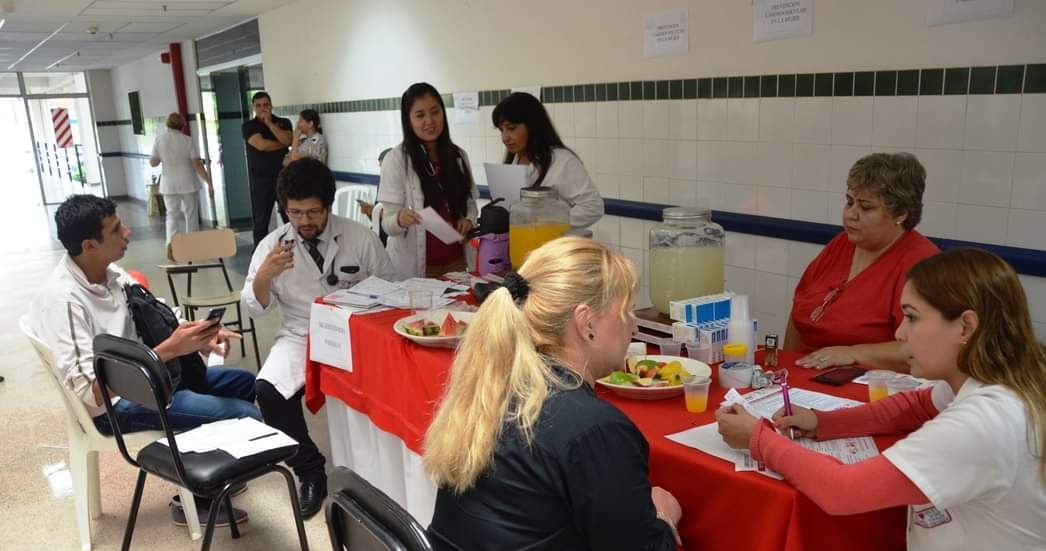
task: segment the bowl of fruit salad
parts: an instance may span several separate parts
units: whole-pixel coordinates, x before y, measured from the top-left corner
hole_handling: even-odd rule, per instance
[[[423,312],[397,320],[394,324],[394,331],[407,339],[424,346],[443,348],[455,348],[467,329],[475,314],[472,312],[440,309]]]
[[[595,382],[600,385],[623,397],[650,400],[669,398],[683,394],[682,380],[690,375],[711,376],[711,368],[705,363],[685,357],[654,355],[646,356],[632,356],[625,359],[624,369],[615,371]]]

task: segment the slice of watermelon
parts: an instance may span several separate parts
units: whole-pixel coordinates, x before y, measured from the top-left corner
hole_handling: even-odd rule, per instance
[[[440,335],[445,337],[450,336],[455,336],[458,334],[456,321],[450,313],[448,313],[443,321],[441,326]]]
[[[440,330],[440,326],[436,323],[429,321],[425,321],[423,328],[423,336],[439,336]]]
[[[423,336],[424,332],[424,320],[417,320],[412,322],[404,324],[403,327],[405,332],[410,335],[415,336]]]

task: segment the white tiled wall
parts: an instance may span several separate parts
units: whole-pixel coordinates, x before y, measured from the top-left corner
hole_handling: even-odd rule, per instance
[[[921,159],[928,173],[922,231],[931,236],[1046,250],[1042,235],[1046,227],[1046,94],[1023,95],[771,98],[604,102],[546,105],[561,136],[581,157],[605,197],[657,203],[709,206],[713,209],[832,224],[839,224],[848,168],[860,157],[874,151],[910,151]],[[793,288],[819,246],[730,233],[727,249],[727,286],[739,292],[750,292],[763,330],[783,333]],[[330,144],[331,164],[336,170],[377,172],[377,153],[401,140],[397,111],[324,115],[323,124]],[[483,107],[479,124],[457,124],[453,108],[448,113],[453,140],[468,152],[478,183],[485,184],[483,162],[500,162],[505,151],[490,121],[491,107]],[[619,248],[646,270],[648,222],[607,216],[593,228],[598,239]],[[1046,336],[1046,278],[1023,277],[1040,335]]]

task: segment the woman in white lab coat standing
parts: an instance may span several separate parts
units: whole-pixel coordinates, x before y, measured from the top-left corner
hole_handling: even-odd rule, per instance
[[[597,222],[604,215],[604,203],[597,188],[581,161],[574,152],[565,146],[555,129],[544,107],[539,100],[529,93],[516,92],[511,94],[496,106],[492,114],[493,125],[500,130],[502,141],[506,147],[505,164],[529,165],[528,178],[531,186],[553,187],[570,207],[570,223],[573,228],[585,228]]]
[[[391,150],[381,164],[381,175],[377,200],[383,207],[382,226],[388,235],[387,250],[400,278],[441,275],[448,272],[461,271],[466,268],[464,242],[445,244],[419,226],[422,210],[431,207],[463,236],[475,225],[477,214],[476,200],[477,194],[466,153],[452,142],[446,123],[446,113],[443,101],[437,90],[427,83],[414,83],[404,93],[401,100],[401,119],[403,142]]]

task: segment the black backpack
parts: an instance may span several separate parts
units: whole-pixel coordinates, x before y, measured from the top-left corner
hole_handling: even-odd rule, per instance
[[[169,337],[179,325],[179,321],[171,308],[156,298],[148,289],[138,284],[125,284],[124,288],[128,307],[140,338],[145,345],[154,348]],[[170,375],[172,386],[178,389],[187,389],[202,393],[207,390],[206,375],[206,363],[198,353],[192,353],[167,361],[166,365]]]

